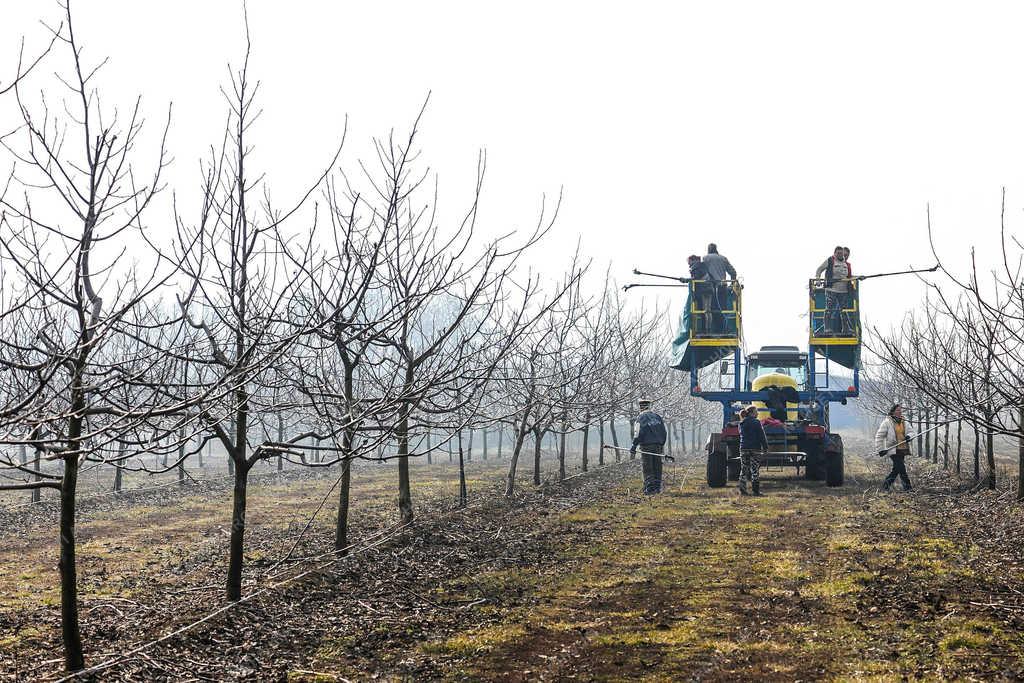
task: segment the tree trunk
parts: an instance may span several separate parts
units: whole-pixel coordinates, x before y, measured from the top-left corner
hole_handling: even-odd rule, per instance
[[[961,463],[962,441],[962,419],[958,420],[957,435],[956,467],[956,473],[961,475]]]
[[[928,450],[921,446],[925,443],[925,437],[923,433],[925,430],[925,426],[921,419],[921,415],[918,415],[918,455],[928,458]]]
[[[247,504],[247,469],[244,463],[234,467],[233,507],[229,551],[229,562],[227,580],[227,599],[234,602],[240,600],[242,596],[242,574],[246,508]]]
[[[567,425],[563,420],[559,443],[558,457],[559,459],[559,482],[564,481],[566,472],[565,465],[566,437]]]
[[[498,439],[498,443],[497,458],[500,460],[502,456],[503,446],[504,425],[501,423],[499,423],[497,433]]]
[[[505,495],[507,497],[513,497],[515,486],[515,481],[517,465],[525,437],[525,417],[523,423],[519,426],[514,428],[515,438],[507,476]]]
[[[407,525],[412,523],[414,516],[411,498],[411,492],[409,466],[409,440],[408,435],[411,406],[403,404],[401,416],[397,430],[398,446],[399,498],[399,507],[401,523]],[[412,367],[407,367],[402,395],[407,396],[411,395],[414,376]]]
[[[123,484],[123,468],[119,464],[115,464],[115,474],[113,487],[113,491],[115,495],[121,493]]]
[[[931,443],[932,431],[926,431],[925,435],[924,456],[926,460],[933,457]],[[928,430],[932,424],[930,422],[931,414],[930,408],[925,407],[924,411],[925,429]]]
[[[619,443],[615,426],[614,415],[609,421],[609,428],[611,433],[613,445],[617,448],[619,447]],[[618,462],[618,454],[616,459]],[[615,452],[618,453],[618,451]]]
[[[179,429],[178,438],[179,442],[178,451],[178,462],[177,466],[178,482],[180,487],[184,487],[185,483],[185,453],[186,449],[185,436],[185,429],[183,425]]]
[[[485,462],[488,458],[488,430],[486,426],[482,429],[482,458]]]
[[[77,452],[79,448],[76,442],[80,427],[76,429],[73,425],[68,433],[73,434],[70,449],[76,453],[64,459],[64,473],[61,483],[60,532],[60,553],[59,568],[61,584],[61,621],[66,671],[78,671],[85,667],[80,633],[77,590],[75,523],[76,491],[79,466]]]
[[[666,430],[666,441],[665,448],[667,454],[672,455],[672,423],[668,422]]]
[[[433,461],[432,458],[432,432],[428,429],[426,433],[426,453],[427,461],[428,465],[431,465]]]
[[[542,446],[544,433],[538,430],[534,430],[534,463],[533,480],[534,484],[539,486],[541,482],[540,475],[540,467]]]
[[[283,443],[285,437],[284,420],[282,412],[279,410],[277,415],[278,419],[277,439],[278,443]],[[283,471],[283,455],[277,455],[277,472]]]
[[[458,437],[459,469],[459,479],[460,483],[459,494],[459,507],[462,508],[466,506],[467,502],[467,492],[465,472],[465,463],[463,449],[462,433],[460,429]],[[470,432],[470,439],[472,436],[472,429]]]
[[[683,421],[677,424],[678,434],[678,439],[680,446],[681,454],[687,454],[688,450],[687,447],[686,432]]]
[[[356,435],[357,424],[352,418],[353,411],[350,407],[348,425],[342,434],[342,455],[344,459],[342,463],[343,470],[339,487],[339,495],[335,534],[335,550],[345,554],[348,543],[347,537],[350,503],[351,467],[353,460],[352,453]],[[348,406],[354,406],[354,367],[346,362],[344,366],[343,388]]]
[[[986,459],[988,471],[988,487],[991,491],[996,489],[996,475],[994,453],[994,434],[991,428],[987,428],[985,436]],[[986,425],[990,425],[992,421],[992,414],[991,410],[985,410]]]
[[[949,467],[949,428],[948,411],[945,415],[944,435],[943,444],[943,459],[944,469],[948,471]]]
[[[466,453],[466,461],[472,461],[472,454],[474,434],[474,429],[470,428],[469,431],[468,443]],[[461,438],[461,431],[460,436]]]
[[[974,436],[974,478],[976,482],[980,482],[980,433],[977,424],[973,424]]]
[[[584,427],[582,431],[581,464],[581,472],[588,472],[588,446],[591,416],[588,412],[585,416]]]
[[[1018,474],[1017,501],[1024,501],[1024,403],[1019,407],[1018,420]]]
[[[599,448],[598,457],[599,455],[598,463],[599,467],[605,465],[604,458],[605,445],[604,440],[605,436],[604,421],[602,418],[599,422]]]
[[[41,461],[42,453],[41,449],[37,447],[35,450],[35,456],[33,462],[33,469],[37,474],[33,477],[35,482],[38,482],[42,480],[41,471]],[[41,488],[34,488],[31,493],[31,503],[38,503],[41,498]]]

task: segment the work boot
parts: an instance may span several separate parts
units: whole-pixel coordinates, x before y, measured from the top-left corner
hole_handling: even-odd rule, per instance
[[[741,481],[738,485],[737,488],[740,494],[743,495],[748,495],[745,482]]]
[[[761,496],[760,488],[759,483],[758,481],[754,481],[752,484],[752,491],[754,496]]]

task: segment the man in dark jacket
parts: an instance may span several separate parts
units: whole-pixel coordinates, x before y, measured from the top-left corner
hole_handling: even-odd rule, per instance
[[[716,244],[710,243],[707,248],[707,253],[703,260],[708,274],[708,278],[713,284],[711,289],[712,295],[711,320],[713,333],[720,333],[725,332],[725,321],[722,311],[729,302],[730,286],[722,283],[730,277],[734,282],[737,277],[737,272],[726,257],[720,254]]]
[[[691,290],[696,298],[695,307],[701,312],[691,320],[696,334],[707,334],[710,330],[710,310],[712,303],[714,285],[709,280],[708,269],[699,256],[691,254],[688,258],[690,277],[694,284]]]
[[[756,406],[749,406],[741,412],[740,437],[741,470],[738,491],[743,495],[747,495],[746,482],[751,481],[753,495],[760,496],[759,477],[759,455],[767,451],[768,446],[766,436],[762,425],[757,416],[759,411]]]
[[[662,484],[662,463],[664,448],[667,438],[667,431],[662,418],[651,409],[652,402],[648,399],[641,399],[639,403],[640,413],[637,419],[638,429],[630,450],[631,455],[635,455],[638,445],[641,451],[644,482],[643,489],[645,494],[655,494],[661,492]]]

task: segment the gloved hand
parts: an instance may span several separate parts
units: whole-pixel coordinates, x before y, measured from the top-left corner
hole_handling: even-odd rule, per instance
[[[631,456],[635,456],[636,454],[636,448],[634,447],[635,448],[631,448],[630,451],[629,450]]]
[[[888,451],[884,449],[883,450],[879,450],[878,453],[879,456],[883,456],[887,455]]]

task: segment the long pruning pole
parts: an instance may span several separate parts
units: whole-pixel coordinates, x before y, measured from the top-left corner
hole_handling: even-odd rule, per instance
[[[667,275],[644,272],[638,270],[635,267],[632,271],[634,275],[646,276],[672,280],[685,283],[690,281],[691,278],[682,277]]]
[[[632,288],[639,287],[656,287],[679,288],[684,288],[689,286],[685,284],[655,284],[635,283],[631,283],[623,286],[623,290],[627,291]]]
[[[913,269],[909,270],[885,273],[881,273],[862,276],[855,276],[848,279],[859,281],[874,278],[901,275],[907,274],[926,273],[934,272],[938,270],[939,266],[937,263],[935,266],[925,269]]]
[[[649,455],[662,458],[673,463],[676,459],[670,455],[647,452],[642,450],[635,451],[641,455]],[[631,449],[602,444],[602,448],[607,449],[624,452],[629,452]]]

